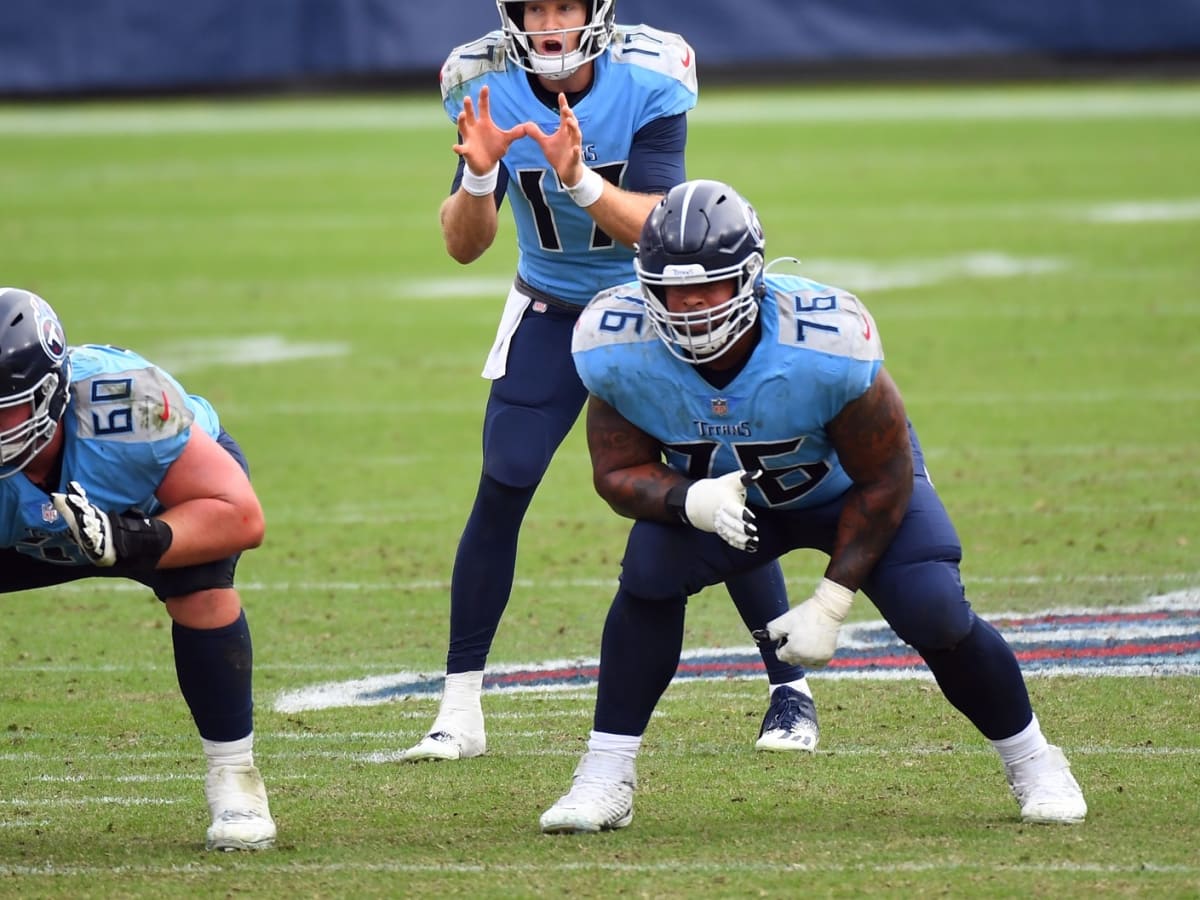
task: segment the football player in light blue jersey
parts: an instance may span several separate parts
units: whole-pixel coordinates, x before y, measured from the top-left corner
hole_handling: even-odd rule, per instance
[[[263,513],[247,475],[246,459],[205,399],[187,394],[175,379],[134,352],[106,345],[68,346],[60,320],[43,298],[18,288],[0,288],[0,593],[42,588],[90,577],[122,577],[151,587],[173,620],[172,637],[178,682],[199,732],[208,767],[205,788],[212,821],[205,838],[208,850],[257,850],[272,847],[276,834],[262,779],[253,759],[251,636],[233,579],[240,552],[260,545],[264,531]]]
[[[458,167],[439,217],[448,254],[463,265],[473,262],[491,246],[498,231],[498,208],[507,197],[517,227],[518,267],[483,374],[493,381],[483,421],[483,465],[478,491],[457,550],[450,589],[450,631],[444,691],[436,721],[422,740],[404,753],[405,760],[455,760],[485,753],[486,738],[480,698],[486,659],[512,590],[520,527],[529,504],[557,448],[578,417],[587,394],[570,359],[571,332],[579,312],[597,291],[633,277],[632,246],[648,213],[669,188],[683,180],[688,111],[696,104],[697,84],[694,52],[681,36],[642,25],[617,25],[614,0],[555,0],[551,2],[497,2],[502,28],[454,49],[439,72],[445,110],[458,127]],[[765,750],[814,750],[819,736],[815,709],[802,667],[780,662],[770,641],[760,645],[772,693],[755,747]],[[784,612],[788,603],[781,568],[774,562],[738,576],[727,586],[741,611],[757,620]]]
[[[778,644],[782,660],[823,667],[835,654],[838,630],[858,589],[864,592],[900,637],[920,653],[948,700],[996,747],[1025,822],[1078,823],[1086,817],[1086,802],[1062,751],[1047,742],[1034,715],[1018,661],[1001,634],[972,611],[960,579],[961,543],[929,479],[899,391],[884,367],[879,332],[866,308],[850,293],[797,276],[768,272],[763,231],[754,210],[730,186],[714,181],[690,181],[673,188],[649,216],[638,242],[635,281],[598,294],[580,317],[573,344],[575,363],[590,392],[587,432],[597,491],[616,511],[635,520],[627,543],[620,581],[603,633],[594,727],[570,790],[540,818],[544,833],[578,833],[625,827],[632,821],[636,755],[653,710],[679,664],[687,599],[703,588],[797,548],[816,549],[830,555],[825,574],[811,598],[782,615],[747,626]]]

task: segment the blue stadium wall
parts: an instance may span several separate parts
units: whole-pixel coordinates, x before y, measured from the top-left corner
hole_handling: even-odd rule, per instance
[[[499,18],[491,0],[49,0],[0,0],[0,93],[5,96],[227,90],[246,87],[398,81],[432,85],[447,49],[497,27]],[[618,0],[618,20],[682,32],[696,49],[701,71],[760,72],[835,63],[845,70],[887,63],[1020,59],[1101,60],[1200,59],[1200,0],[840,0]]]

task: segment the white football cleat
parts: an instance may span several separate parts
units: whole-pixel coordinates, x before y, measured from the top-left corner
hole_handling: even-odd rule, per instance
[[[270,814],[264,783],[257,768],[253,766],[221,766],[207,773],[205,787],[206,797],[213,821],[206,834],[206,850],[269,850],[274,844],[277,832],[275,824]]]
[[[540,817],[541,832],[548,834],[593,833],[627,827],[633,819],[633,795],[636,785],[636,774],[633,760],[609,751],[587,751],[574,772],[572,788]]]
[[[1021,808],[1022,820],[1027,823],[1048,824],[1081,824],[1086,817],[1087,807],[1081,788],[1071,773],[1068,761],[1060,748],[1048,744],[1045,749],[1022,761],[1006,768],[1009,785]]]
[[[459,732],[455,733],[445,730],[434,730],[422,738],[417,744],[403,752],[401,759],[408,762],[457,760],[481,756],[486,750],[486,735],[481,731],[474,733]]]
[[[409,762],[457,760],[478,757],[486,752],[486,735],[481,707],[476,703],[473,708],[440,711],[431,729],[418,743],[404,752],[401,759]]]
[[[770,704],[763,721],[755,747],[761,751],[806,751],[814,754],[819,738],[819,730],[814,700],[809,696],[788,686],[782,686],[772,691]]]

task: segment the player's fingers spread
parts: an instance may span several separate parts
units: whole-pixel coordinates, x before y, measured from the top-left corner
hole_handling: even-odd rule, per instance
[[[524,135],[530,137],[542,145],[547,140],[547,136],[543,130],[536,123],[528,122],[524,124]]]

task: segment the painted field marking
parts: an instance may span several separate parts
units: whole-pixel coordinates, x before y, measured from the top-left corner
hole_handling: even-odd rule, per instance
[[[1149,676],[1200,675],[1200,590],[1184,590],[1153,598],[1139,605],[1104,609],[1068,608],[1034,614],[995,614],[986,617],[1007,637],[1027,676],[1100,675]],[[279,693],[272,705],[276,712],[290,713],[331,708],[374,705],[407,698],[440,697],[444,681],[444,672],[402,672],[320,684]],[[884,621],[843,626],[838,653],[827,667],[811,674],[816,679],[895,679],[932,677],[918,655],[898,638]],[[485,693],[546,692],[590,688],[596,684],[599,659],[561,659],[532,664],[489,667],[484,677]],[[756,647],[703,648],[684,651],[674,682],[702,679],[762,678],[762,664]]]

